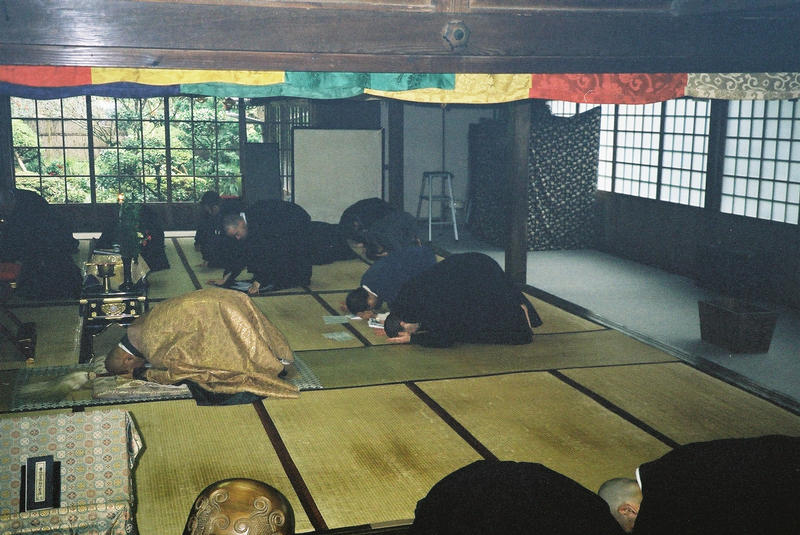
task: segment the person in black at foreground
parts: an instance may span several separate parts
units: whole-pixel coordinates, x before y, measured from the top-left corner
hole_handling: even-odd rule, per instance
[[[622,531],[608,512],[605,502],[594,493],[567,477],[537,463],[481,460],[463,467],[448,475],[434,485],[427,495],[417,503],[414,521],[409,531],[410,535],[485,535],[489,534],[516,535],[622,535]]]
[[[797,503],[800,492],[800,437],[770,435],[753,438],[725,439],[693,443],[679,446],[658,459],[642,464],[636,471],[636,478],[616,478],[605,482],[597,492],[608,504],[611,513],[626,532],[647,535],[734,535],[791,535],[800,533],[800,508]]]

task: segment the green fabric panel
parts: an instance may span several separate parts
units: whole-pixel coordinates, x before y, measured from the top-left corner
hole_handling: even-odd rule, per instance
[[[454,89],[455,85],[455,74],[396,73],[315,72],[286,72],[284,83],[265,86],[255,86],[221,83],[189,84],[181,85],[181,93],[226,97],[243,97],[248,98],[277,96],[332,99],[347,98],[362,94],[365,88],[387,91],[401,91],[425,88]]]

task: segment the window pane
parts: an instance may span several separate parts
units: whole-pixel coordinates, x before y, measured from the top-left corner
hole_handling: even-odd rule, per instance
[[[117,202],[117,195],[120,190],[119,182],[116,176],[100,175],[96,177],[96,192],[97,202],[102,203],[112,203]]]
[[[210,189],[233,195],[241,194],[241,176],[239,152],[239,106],[245,102],[247,131],[256,141],[263,141],[268,132],[280,146],[281,173],[284,184],[289,184],[292,172],[291,135],[292,127],[310,125],[309,102],[301,99],[283,99],[255,105],[244,100],[209,97],[127,98],[77,96],[64,99],[35,100],[11,97],[14,179],[19,186],[41,191],[51,202],[89,203],[92,197],[91,185],[95,183],[97,203],[115,203],[120,192],[131,202],[196,202],[202,193]],[[165,140],[168,119],[171,139]],[[268,114],[268,108],[279,113]]]
[[[91,184],[89,176],[75,176],[67,178],[67,203],[91,203]]]
[[[87,112],[86,97],[81,96],[79,97],[72,97],[63,99],[63,117],[66,119],[87,119]]]
[[[752,102],[748,101],[733,101],[729,107],[728,127],[729,131],[726,147],[735,142],[736,151],[727,150],[723,173],[722,212],[786,222],[792,222],[786,219],[800,201],[787,198],[786,182],[790,177],[793,167],[800,164],[800,154],[792,153],[792,144],[800,140],[800,120],[797,107],[789,101]],[[732,193],[725,185],[726,181],[734,181],[733,194],[745,197],[741,203],[738,198],[730,202],[726,201]],[[773,119],[780,116],[779,120]]]

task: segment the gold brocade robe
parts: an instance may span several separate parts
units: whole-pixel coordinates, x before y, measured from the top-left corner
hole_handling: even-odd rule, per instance
[[[158,304],[131,327],[139,330],[139,349],[152,366],[145,372],[148,380],[163,384],[174,384],[184,380],[190,380],[206,390],[217,393],[232,394],[244,391],[267,397],[299,397],[298,388],[277,376],[285,368],[279,359],[293,363],[293,354],[284,336],[255,306],[246,294],[232,290],[218,289],[202,289]]]

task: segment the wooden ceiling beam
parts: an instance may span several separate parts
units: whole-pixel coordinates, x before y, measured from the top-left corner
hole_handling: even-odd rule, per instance
[[[96,0],[64,3],[60,0],[5,2],[0,17],[0,64],[27,64],[217,69],[315,70],[319,71],[543,73],[552,72],[763,72],[800,70],[800,56],[795,49],[800,9],[765,10],[763,14],[721,13],[684,16],[655,12],[601,10],[526,12],[522,10],[463,13],[312,9]],[[456,20],[468,30],[468,37],[454,46],[442,34]]]

